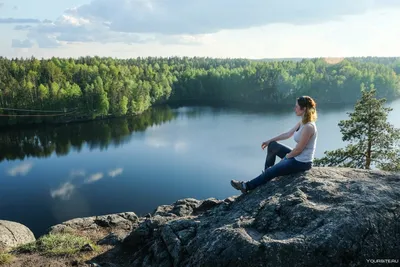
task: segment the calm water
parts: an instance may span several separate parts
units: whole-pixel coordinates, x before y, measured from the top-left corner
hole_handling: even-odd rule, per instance
[[[252,179],[262,171],[266,152],[260,149],[261,142],[293,127],[298,119],[290,108],[283,111],[266,111],[258,112],[245,110],[202,107],[185,107],[175,109],[161,108],[153,110],[139,117],[68,125],[63,126],[4,132],[0,134],[0,219],[16,221],[25,224],[39,237],[50,226],[72,218],[129,211],[133,211],[140,215],[150,212],[159,205],[170,204],[179,199],[189,197],[200,199],[212,197],[221,199],[238,194],[229,184],[230,179]],[[316,157],[322,156],[324,151],[336,149],[345,145],[341,140],[341,134],[337,125],[340,120],[348,118],[346,112],[352,111],[352,107],[329,110],[319,110],[319,137]],[[390,104],[394,109],[388,118],[391,123],[400,129],[400,104],[400,100]],[[290,139],[282,142],[293,147],[295,143]]]

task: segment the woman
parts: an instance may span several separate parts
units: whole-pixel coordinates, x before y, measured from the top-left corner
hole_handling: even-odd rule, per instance
[[[244,193],[248,192],[278,176],[286,175],[311,169],[314,157],[317,139],[317,128],[315,122],[317,119],[316,103],[310,96],[303,96],[296,99],[295,111],[296,115],[302,117],[302,120],[297,123],[291,130],[262,143],[261,147],[263,150],[268,147],[265,165],[265,169],[262,174],[252,180],[247,182],[231,180],[231,185],[236,189]],[[276,141],[284,140],[293,137],[297,144],[294,150]],[[282,160],[275,165],[276,156],[279,156]]]

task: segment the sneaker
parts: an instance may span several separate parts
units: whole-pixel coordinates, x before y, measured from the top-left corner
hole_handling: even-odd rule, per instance
[[[236,189],[236,190],[240,190],[243,194],[247,193],[247,191],[244,187],[244,182],[241,181],[231,180],[231,183],[232,187]]]

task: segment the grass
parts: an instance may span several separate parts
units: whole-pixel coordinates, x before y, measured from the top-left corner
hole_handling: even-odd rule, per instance
[[[51,234],[43,236],[36,241],[19,247],[18,250],[20,252],[35,252],[50,256],[74,255],[80,252],[81,248],[87,244],[90,244],[94,251],[98,251],[99,249],[92,241],[87,238],[79,236],[74,235],[69,233],[65,233],[61,234]]]
[[[0,265],[2,265],[6,264],[11,263],[14,258],[11,254],[5,253],[1,253],[0,251]]]

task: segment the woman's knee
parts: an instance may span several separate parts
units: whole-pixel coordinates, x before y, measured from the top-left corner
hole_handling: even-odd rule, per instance
[[[278,142],[277,141],[273,141],[269,143],[268,148],[269,150],[273,150],[278,147]]]

